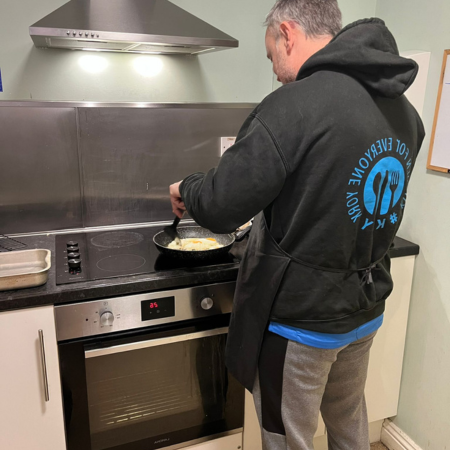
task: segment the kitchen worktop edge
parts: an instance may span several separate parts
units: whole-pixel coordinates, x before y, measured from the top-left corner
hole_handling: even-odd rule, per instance
[[[51,250],[52,256],[52,265],[47,283],[43,286],[19,290],[0,292],[0,312],[11,310],[67,303],[87,301],[91,300],[173,289],[179,289],[191,286],[236,281],[240,264],[231,264],[202,268],[183,269],[157,273],[122,277],[63,285],[56,285],[55,262],[55,242],[54,235],[34,235],[21,238],[29,249],[43,248]],[[418,245],[397,237],[390,251],[391,258],[417,255],[420,249]],[[237,243],[233,248],[234,255],[240,260],[245,248],[245,243]]]

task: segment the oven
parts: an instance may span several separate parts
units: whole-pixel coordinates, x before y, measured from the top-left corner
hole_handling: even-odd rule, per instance
[[[214,440],[214,450],[241,449],[244,414],[244,389],[227,371],[224,361],[224,354],[235,283],[231,282],[190,288],[127,296],[56,306],[55,309],[68,450],[140,450],[194,448],[203,443]]]

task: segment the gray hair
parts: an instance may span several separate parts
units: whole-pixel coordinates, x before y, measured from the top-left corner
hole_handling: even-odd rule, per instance
[[[264,25],[277,31],[279,25],[284,21],[293,22],[300,26],[306,36],[312,38],[329,35],[334,37],[342,29],[342,15],[338,5],[337,0],[278,0],[267,16]]]

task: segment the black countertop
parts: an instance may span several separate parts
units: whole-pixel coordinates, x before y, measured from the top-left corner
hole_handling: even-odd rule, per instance
[[[49,249],[52,254],[52,266],[47,283],[43,286],[18,290],[0,292],[0,311],[48,305],[83,301],[148,292],[182,288],[202,284],[211,284],[236,280],[239,267],[238,263],[199,268],[182,269],[141,275],[120,277],[101,280],[61,285],[56,285],[55,262],[55,235],[36,235],[20,238],[21,242],[25,243],[28,249],[37,248]],[[392,258],[419,254],[419,246],[403,239],[396,238],[390,252]],[[236,243],[231,251],[238,260],[242,257],[246,244],[246,239],[242,242]]]

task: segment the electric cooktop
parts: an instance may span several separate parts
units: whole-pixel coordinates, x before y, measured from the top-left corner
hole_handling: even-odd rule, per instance
[[[144,228],[118,229],[107,231],[66,234],[56,236],[56,284],[64,284],[126,276],[144,274],[181,269],[187,269],[197,267],[208,267],[227,264],[235,264],[239,261],[230,253],[206,262],[189,262],[169,258],[159,253],[153,242],[153,236],[158,232],[162,231],[163,227],[148,227]]]

